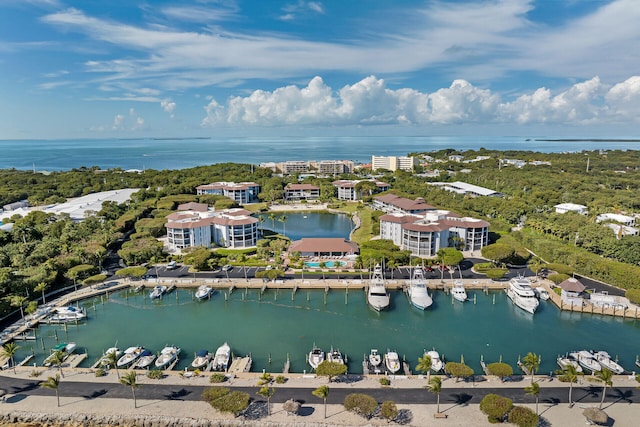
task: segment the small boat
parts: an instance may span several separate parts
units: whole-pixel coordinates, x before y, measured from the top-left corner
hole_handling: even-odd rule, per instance
[[[541,300],[545,301],[549,300],[550,296],[548,292],[545,288],[541,287],[535,287],[533,289],[537,297]]]
[[[163,285],[158,285],[153,288],[153,289],[150,294],[150,298],[153,299],[158,299],[162,297],[166,291],[167,287]]]
[[[467,299],[467,294],[462,281],[458,280],[454,281],[454,285],[451,290],[451,293],[454,299],[461,302],[465,302]]]
[[[51,354],[43,361],[43,366],[48,367],[52,366],[55,355],[58,351],[63,353],[62,361],[66,360],[76,349],[77,347],[75,342],[70,342],[68,343],[61,343],[57,345],[51,349]]]
[[[393,374],[399,371],[401,364],[397,352],[387,350],[384,356],[385,365],[388,371]]]
[[[584,370],[594,373],[602,370],[600,363],[594,358],[593,354],[585,350],[581,350],[581,351],[569,353],[569,356],[573,357],[580,365]]]
[[[509,285],[507,289],[507,295],[516,306],[531,314],[534,314],[539,305],[539,302],[534,291],[531,287],[529,281],[523,277],[516,277],[518,278],[513,278],[509,281]]]
[[[314,345],[308,356],[308,362],[313,369],[317,369],[317,368],[325,359],[325,355],[323,351],[319,348]]]
[[[226,342],[218,348],[215,353],[213,360],[212,366],[212,370],[217,371],[227,371],[231,357],[231,352],[230,347]]]
[[[368,357],[369,364],[373,367],[378,367],[382,362],[382,358],[377,349],[371,349],[370,353]]]
[[[625,372],[624,368],[611,358],[609,354],[605,351],[598,351],[592,354],[595,359],[602,367],[607,369],[617,375],[621,375]]]
[[[576,372],[580,373],[584,372],[582,368],[575,358],[568,354],[565,354],[567,355],[557,357],[557,362],[558,366],[562,369],[566,369],[567,366],[572,366],[575,368]]]
[[[434,350],[429,350],[431,351],[425,351],[424,355],[430,357],[431,361],[431,370],[436,373],[439,373],[444,371],[444,363],[440,356],[438,352]]]
[[[161,350],[160,354],[155,361],[155,366],[160,369],[166,368],[174,362],[178,357],[181,351],[181,348],[176,346],[166,346]]]
[[[97,367],[106,367],[109,363],[108,359],[110,354],[115,354],[116,360],[121,356],[123,352],[117,347],[111,347],[106,350],[95,365]]]
[[[331,348],[330,352],[328,353],[327,354],[327,361],[332,362],[340,364],[344,364],[344,359],[342,355],[339,350]]]
[[[197,289],[195,293],[195,297],[199,300],[203,300],[204,299],[209,298],[212,293],[212,289],[210,286],[206,285],[202,285],[197,288]]]
[[[426,284],[426,280],[424,276],[424,269],[420,266],[416,266],[414,269],[408,293],[411,302],[413,306],[421,310],[424,310],[432,305],[433,301],[428,291]]]
[[[75,322],[80,321],[86,319],[87,315],[84,308],[70,306],[56,308],[52,315],[46,320],[50,323],[60,323]]]
[[[145,287],[144,283],[140,283],[134,288],[134,292],[136,292],[137,293],[143,291]]]
[[[140,356],[144,350],[144,348],[140,346],[134,346],[126,349],[123,354],[118,360],[116,364],[118,368],[125,368],[133,364]]]
[[[207,365],[210,361],[212,357],[212,355],[209,351],[205,350],[201,350],[194,354],[194,359],[191,364],[191,366],[195,369],[200,369],[207,366]]]
[[[135,363],[131,364],[133,368],[143,369],[147,369],[156,359],[156,355],[149,350],[145,349],[140,355]]]
[[[390,303],[390,297],[385,286],[385,281],[383,275],[381,266],[377,264],[374,269],[373,275],[370,281],[367,297],[368,304],[376,311],[380,311],[388,307]]]

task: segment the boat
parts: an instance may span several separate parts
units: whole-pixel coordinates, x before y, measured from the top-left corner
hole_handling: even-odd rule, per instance
[[[424,355],[430,357],[431,361],[431,370],[436,373],[439,373],[444,371],[444,363],[440,356],[438,352],[434,350],[429,350],[431,351],[425,351]]]
[[[314,345],[308,356],[308,362],[313,369],[317,369],[318,365],[320,365],[325,359],[325,355],[323,351],[319,348]]]
[[[142,353],[144,350],[144,348],[140,346],[133,346],[126,349],[123,354],[118,360],[116,364],[118,368],[125,368],[133,364]]]
[[[340,364],[344,364],[344,359],[342,355],[339,350],[335,349],[332,347],[330,351],[327,355],[326,357],[329,362],[332,362]]]
[[[539,301],[536,297],[535,293],[531,287],[529,281],[523,277],[516,277],[518,278],[513,278],[509,281],[509,285],[507,289],[507,295],[515,305],[529,313],[534,314],[539,305]]]
[[[417,265],[414,269],[408,292],[412,305],[420,310],[424,310],[433,304],[433,300],[429,294],[426,284],[423,267]]]
[[[197,288],[197,289],[195,293],[195,297],[199,300],[203,300],[204,299],[209,298],[212,293],[212,289],[210,286],[206,285],[202,285]]]
[[[166,346],[161,350],[160,354],[155,361],[155,366],[160,369],[164,369],[171,365],[175,361],[176,361],[181,351],[181,348],[176,346]]]
[[[108,359],[110,354],[115,354],[116,361],[117,363],[118,358],[123,354],[122,350],[117,347],[111,347],[106,350],[95,365],[97,367],[107,367],[108,364],[109,366],[109,359]]]
[[[145,284],[144,283],[140,283],[134,288],[134,292],[139,293],[137,292],[141,292],[145,288]]]
[[[545,288],[541,287],[535,287],[533,289],[537,297],[541,300],[545,301],[549,300],[550,296],[548,292]]]
[[[150,294],[150,298],[153,299],[157,299],[161,298],[164,293],[166,292],[167,288],[166,286],[162,285],[155,285],[153,289]]]
[[[461,302],[465,302],[467,299],[467,294],[462,281],[458,280],[454,281],[454,285],[451,289],[451,293],[454,299]]]
[[[83,308],[71,306],[57,307],[54,312],[51,314],[47,320],[50,323],[60,323],[75,322],[80,321],[86,319],[87,315],[85,309]]]
[[[231,357],[231,353],[229,345],[226,342],[218,348],[215,353],[212,364],[212,370],[217,371],[227,371]]]
[[[602,367],[607,369],[617,375],[621,375],[625,372],[624,368],[611,358],[609,354],[605,351],[598,351],[593,353],[595,359]]]
[[[192,361],[191,366],[195,369],[200,369],[207,366],[207,365],[210,361],[212,357],[212,355],[209,351],[205,350],[201,350],[197,352],[196,352],[194,356],[194,360]]]
[[[385,365],[387,369],[390,373],[394,374],[400,370],[401,364],[397,352],[388,350],[386,354],[385,352],[384,359]]]
[[[371,349],[370,353],[368,357],[369,364],[373,367],[378,367],[382,362],[382,356],[379,354],[377,349]]]
[[[580,365],[584,370],[595,373],[602,370],[600,363],[596,360],[591,352],[584,350],[575,352],[569,353],[569,356],[573,357]]]
[[[578,373],[582,373],[583,371],[582,367],[580,365],[575,358],[568,354],[562,356],[559,355],[557,358],[557,362],[558,366],[562,369],[566,369],[568,365],[569,366],[573,366]]]
[[[52,366],[55,356],[58,351],[63,353],[62,361],[66,360],[76,349],[76,342],[70,342],[68,343],[61,343],[57,345],[51,349],[51,354],[43,361],[43,366],[48,367]]]
[[[367,297],[368,304],[376,311],[380,311],[388,307],[390,303],[390,297],[386,288],[381,266],[377,264],[374,269],[373,275],[370,281]]]
[[[155,361],[156,355],[145,348],[139,356],[137,360],[132,364],[132,368],[145,369],[149,368],[151,364]]]

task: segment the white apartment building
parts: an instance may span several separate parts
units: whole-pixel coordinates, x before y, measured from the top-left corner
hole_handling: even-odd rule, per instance
[[[284,200],[314,200],[320,198],[320,187],[310,184],[287,184],[284,190]]]
[[[484,196],[488,196],[501,197],[504,195],[494,190],[459,181],[453,182],[431,182],[427,184],[437,186],[445,190],[459,194],[468,195],[473,197]]]
[[[373,155],[371,164],[372,166],[372,171],[379,169],[384,169],[392,171],[401,170],[409,171],[413,171],[414,167],[419,164],[419,158],[402,156],[403,157],[393,156],[377,156]]]
[[[372,179],[370,180],[337,180],[332,183],[337,189],[337,198],[341,200],[348,200],[353,201],[360,200],[363,195],[361,191],[357,191],[356,187],[359,182],[367,181],[375,183],[376,187],[373,193],[379,193],[390,189],[390,185],[384,182],[379,181]]]
[[[405,198],[392,194],[383,194],[385,195],[376,196],[373,201],[373,205],[374,209],[383,211],[389,213],[394,213],[419,214],[436,209],[433,206],[426,204],[423,198],[417,198],[413,200]]]
[[[196,194],[201,195],[221,195],[229,198],[240,204],[250,203],[258,201],[257,197],[260,191],[260,187],[257,183],[251,182],[242,182],[238,183],[230,182],[217,182],[196,187]]]
[[[337,175],[345,173],[353,173],[354,167],[354,162],[347,160],[322,160],[311,164],[316,169],[318,174],[323,175]]]

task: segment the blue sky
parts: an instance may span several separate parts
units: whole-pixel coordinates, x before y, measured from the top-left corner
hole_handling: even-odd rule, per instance
[[[637,0],[484,0],[480,1],[378,0],[283,1],[275,0],[112,1],[0,0],[0,138],[86,138],[155,136],[373,134],[432,135],[483,132],[506,135],[550,133],[584,135],[636,136],[640,113],[640,5]]]

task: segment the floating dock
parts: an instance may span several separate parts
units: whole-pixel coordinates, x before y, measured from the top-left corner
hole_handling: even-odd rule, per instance
[[[234,358],[228,372],[232,374],[242,373],[245,372],[249,372],[251,368],[252,359],[249,355],[244,357],[238,357]]]

